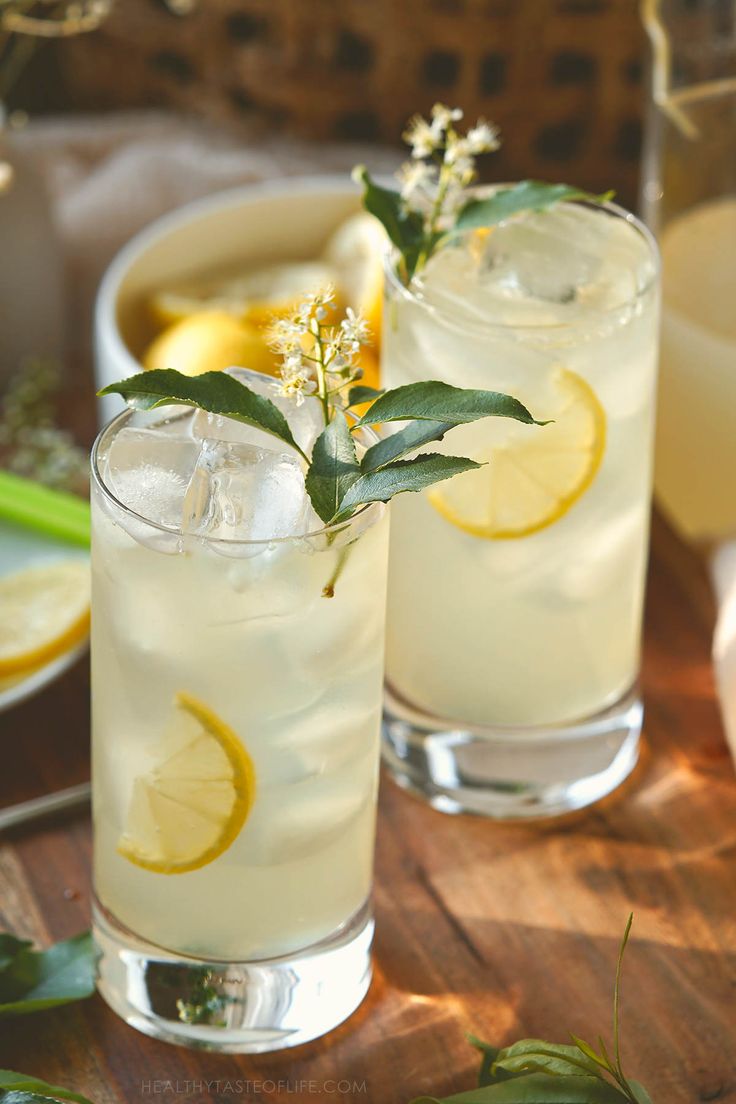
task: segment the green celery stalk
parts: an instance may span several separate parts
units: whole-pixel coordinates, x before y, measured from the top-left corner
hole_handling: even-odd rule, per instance
[[[86,547],[90,541],[90,510],[89,503],[77,496],[47,487],[32,480],[0,470],[0,518],[24,527],[33,529],[48,536]]]

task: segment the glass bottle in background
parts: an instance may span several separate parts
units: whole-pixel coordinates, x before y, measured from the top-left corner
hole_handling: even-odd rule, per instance
[[[652,44],[652,95],[647,122],[643,174],[643,209],[646,220],[659,238],[663,265],[663,310],[654,494],[667,516],[688,539],[704,542],[736,532],[736,494],[728,491],[736,478],[736,311],[732,302],[736,277],[736,7],[731,0],[642,0],[642,17]]]

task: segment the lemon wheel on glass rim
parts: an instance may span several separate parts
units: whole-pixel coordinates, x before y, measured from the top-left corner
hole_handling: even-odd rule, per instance
[[[443,518],[469,535],[490,540],[519,539],[543,530],[558,521],[580,500],[592,483],[601,465],[606,444],[606,417],[602,406],[591,386],[581,377],[567,368],[557,368],[551,380],[556,406],[553,410],[533,411],[535,416],[551,418],[546,426],[515,426],[507,441],[475,452],[473,457],[485,466],[439,485],[428,492],[428,499]]]
[[[118,852],[130,862],[151,872],[170,875],[195,871],[211,863],[230,847],[242,830],[255,798],[255,770],[250,755],[234,731],[204,703],[189,693],[180,692],[175,696],[172,723],[163,740],[160,760],[149,772],[135,779],[125,829],[118,843]]]

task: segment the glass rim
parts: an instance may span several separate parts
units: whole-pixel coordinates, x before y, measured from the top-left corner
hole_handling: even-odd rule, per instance
[[[365,519],[371,512],[381,515],[388,504],[381,502],[364,503],[350,518],[302,533],[279,537],[247,539],[216,537],[186,532],[180,528],[173,528],[151,519],[133,509],[120,500],[106,482],[99,462],[101,445],[108,434],[115,435],[120,428],[137,413],[145,413],[132,408],[127,408],[116,415],[100,429],[93,443],[90,453],[90,465],[93,484],[114,508],[149,527],[170,537],[180,537],[212,545],[226,545],[230,547],[254,547],[265,548],[276,545],[298,544],[320,538],[329,537],[350,527],[360,519]],[[368,435],[379,437],[368,427],[363,427]],[[178,406],[186,404],[171,404]]]
[[[583,199],[560,200],[559,202],[604,212],[608,215],[627,222],[645,243],[653,263],[653,271],[650,279],[632,295],[613,306],[602,309],[588,308],[590,319],[608,319],[625,312],[647,295],[657,283],[661,272],[661,256],[655,235],[639,217],[620,205],[609,200],[602,203],[596,203]],[[525,321],[495,321],[489,318],[462,318],[463,328],[482,332],[525,332],[548,333],[585,329],[588,319],[566,320],[536,323]],[[406,285],[399,279],[393,261],[399,254],[398,248],[391,244],[384,252],[384,273],[389,286],[403,298],[443,321],[457,326],[457,320],[449,310],[430,302],[411,285]],[[490,185],[482,185],[468,190],[468,194],[489,195],[496,189],[511,186],[505,183]],[[469,234],[472,230],[462,232]]]

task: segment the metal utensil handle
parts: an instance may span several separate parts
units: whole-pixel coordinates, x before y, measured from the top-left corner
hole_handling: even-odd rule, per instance
[[[81,807],[89,802],[91,797],[91,788],[90,783],[83,783],[64,790],[38,797],[0,810],[0,831],[26,823],[63,811]]]

